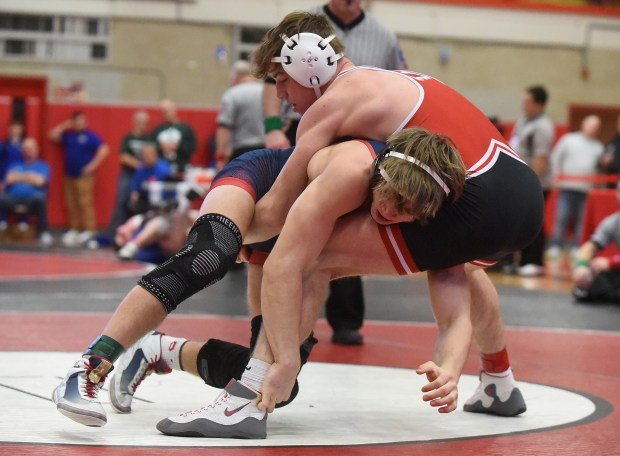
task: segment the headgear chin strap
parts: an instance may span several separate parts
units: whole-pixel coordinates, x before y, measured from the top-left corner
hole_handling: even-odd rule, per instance
[[[328,83],[336,72],[337,67],[336,62],[344,56],[341,52],[337,54],[329,43],[335,38],[333,34],[325,38],[313,33],[299,33],[290,38],[284,34],[281,35],[284,43],[279,57],[273,57],[271,61],[275,63],[280,63],[287,74],[304,87],[313,88],[317,97],[321,96],[320,87]]]

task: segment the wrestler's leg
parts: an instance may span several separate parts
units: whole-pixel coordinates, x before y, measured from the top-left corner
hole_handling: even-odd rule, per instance
[[[474,341],[478,349],[482,353],[494,353],[498,352],[506,346],[504,334],[504,329],[500,309],[499,297],[493,284],[484,270],[478,267],[468,264],[466,270],[471,296],[471,317]]]
[[[469,264],[466,268],[471,298],[471,319],[475,344],[480,352],[482,368],[479,386],[472,396],[467,399],[464,405],[464,410],[470,412],[487,413],[505,416],[516,416],[526,411],[526,403],[515,381],[512,371],[507,350],[498,294],[490,279],[484,270]]]
[[[70,371],[52,395],[59,411],[72,419],[85,425],[102,426],[107,422],[105,412],[96,396],[114,362],[126,348],[132,345],[141,337],[158,326],[165,318],[170,310],[169,306],[165,306],[161,296],[156,297],[141,286],[136,286],[127,294],[106,326],[101,336],[94,341],[82,357]],[[217,214],[236,230],[241,237],[246,233],[254,212],[254,199],[244,190],[232,185],[223,185],[213,189],[204,200],[200,211],[201,217],[210,214]],[[66,391],[68,386],[78,383],[68,381],[75,377],[83,378],[89,387],[87,393]],[[216,243],[219,231],[213,230],[214,239],[208,242]],[[154,282],[158,280],[165,280],[165,277],[152,277]],[[157,269],[143,277],[142,281],[153,274]],[[167,267],[174,268],[174,259]],[[157,287],[153,286],[154,292],[158,292]],[[230,233],[224,231],[224,234],[230,237]],[[181,296],[189,294],[184,292]]]
[[[260,290],[262,274],[262,267],[255,264],[248,264],[248,275],[247,298],[251,323],[250,348],[239,344],[218,339],[190,340],[156,332],[150,332],[127,350],[115,363],[115,372],[110,384],[110,400],[113,407],[118,413],[130,413],[133,396],[143,380],[152,373],[166,374],[174,370],[181,370],[200,377],[210,386],[223,389],[231,379],[241,380],[260,331],[262,320],[260,313]],[[303,364],[307,361],[311,351],[317,340],[311,336],[300,346],[300,356]],[[278,408],[284,406],[293,400],[299,391],[297,383],[289,399],[278,404]]]
[[[124,347],[128,347],[134,343],[147,332],[158,327],[167,315],[167,311],[156,297],[140,286],[135,286],[123,300],[104,329],[103,334],[113,339]],[[223,185],[213,189],[206,197],[200,209],[200,215],[212,213],[223,215],[234,222],[243,236],[246,232],[254,212],[254,202],[251,196],[241,188],[229,185]]]

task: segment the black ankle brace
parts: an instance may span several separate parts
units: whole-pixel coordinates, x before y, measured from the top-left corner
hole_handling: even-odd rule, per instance
[[[113,363],[116,361],[125,350],[124,347],[112,338],[105,335],[101,335],[92,342],[84,353],[84,355],[95,355],[106,359]]]

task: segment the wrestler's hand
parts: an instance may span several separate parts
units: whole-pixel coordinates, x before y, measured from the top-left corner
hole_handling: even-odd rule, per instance
[[[245,263],[249,262],[249,260],[252,254],[252,249],[247,245],[242,245],[242,246],[237,256],[236,263]]]
[[[271,149],[285,149],[290,147],[291,145],[286,135],[282,130],[276,129],[277,130],[272,130],[267,133],[265,139],[265,147]]]
[[[593,278],[592,268],[591,270],[589,266],[578,266],[573,270],[572,275],[572,279],[574,284],[578,287],[584,289],[588,288],[591,285]]]
[[[258,409],[266,411],[270,413],[274,410],[276,404],[288,400],[294,385],[295,381],[300,369],[300,363],[293,363],[285,366],[275,361],[270,367],[263,382],[261,401],[258,404]]]
[[[433,361],[428,361],[417,368],[415,372],[419,375],[425,374],[429,383],[422,387],[422,392],[427,393],[423,395],[423,400],[430,403],[431,407],[438,407],[438,413],[448,413],[453,411],[457,408],[458,393],[457,382],[452,374],[438,366]]]
[[[591,260],[590,265],[593,274],[596,275],[600,274],[602,272],[608,271],[611,267],[611,262],[609,258],[601,256],[595,257]]]

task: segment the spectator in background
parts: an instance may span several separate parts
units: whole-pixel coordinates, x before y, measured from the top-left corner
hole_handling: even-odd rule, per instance
[[[581,176],[596,175],[599,161],[604,152],[604,146],[597,138],[601,124],[600,118],[595,115],[589,115],[583,119],[579,131],[568,133],[562,136],[553,150],[551,160],[551,168],[555,183],[559,190],[556,211],[554,230],[550,248],[547,253],[550,258],[556,258],[560,256],[565,243],[565,238],[569,226],[573,226],[572,248],[575,255],[579,245],[583,220],[583,214],[588,191],[593,187],[592,183],[579,178]],[[570,180],[570,176],[576,176],[575,180]],[[562,180],[557,180],[558,176],[563,176]]]
[[[610,174],[620,174],[620,116],[618,116],[616,127],[617,130],[615,134],[607,145],[604,154],[599,163],[603,173]]]
[[[519,155],[536,173],[540,180],[546,202],[552,186],[550,164],[550,156],[555,134],[555,130],[552,120],[545,114],[545,108],[548,98],[547,90],[541,86],[533,86],[526,89],[523,97],[522,106],[523,113],[514,126],[509,142],[511,146]],[[544,226],[535,240],[521,252],[520,264],[517,270],[518,274],[524,276],[538,276],[544,274],[544,253],[546,242]]]
[[[262,98],[263,84],[252,76],[250,63],[244,60],[239,60],[233,64],[231,71],[231,86],[222,96],[220,109],[217,119],[216,142],[216,154],[218,165],[220,169],[232,159],[237,157],[244,153],[252,150],[264,148],[265,137],[263,121]]]
[[[582,244],[577,254],[572,276],[574,286],[573,295],[578,301],[597,301],[620,302],[620,256],[616,254],[612,257],[596,256],[598,252],[613,242],[620,248],[620,210],[601,220],[591,238]],[[616,186],[616,197],[620,204],[620,181]]]
[[[191,157],[196,150],[197,146],[194,130],[190,125],[181,121],[178,117],[175,104],[169,99],[165,99],[160,102],[160,111],[164,119],[163,122],[155,127],[151,134],[151,138],[158,146],[161,156],[169,162],[175,175],[182,175],[190,161]]]
[[[86,115],[82,111],[77,111],[72,114],[71,118],[59,124],[50,130],[49,137],[52,141],[61,144],[64,149],[64,189],[65,201],[69,214],[70,229],[62,236],[62,241],[65,246],[74,246],[87,243],[95,234],[97,226],[94,199],[95,172],[109,153],[108,147],[98,134],[88,128]]]
[[[49,164],[39,158],[39,148],[35,138],[25,138],[21,144],[21,150],[23,154],[23,162],[15,162],[10,166],[6,175],[6,188],[4,193],[0,193],[0,213],[5,216],[18,205],[26,206],[27,210],[35,215],[38,239],[41,246],[48,247],[53,243],[53,238],[48,230],[47,215],[47,191],[50,175],[50,169]]]
[[[356,65],[371,66],[391,70],[402,70],[408,68],[396,35],[361,7],[361,0],[330,0],[327,4],[309,9],[312,14],[325,14],[345,48],[345,55]],[[326,304],[326,317],[333,330],[332,343],[344,345],[358,345],[363,343],[363,338],[359,330],[363,323],[365,307],[361,277],[350,277],[330,282],[330,292]],[[265,83],[263,98],[263,109],[265,118],[266,148],[285,148],[295,144],[295,137],[299,116],[282,118],[281,113],[287,116],[291,109],[283,105],[276,95],[275,80],[269,78]]]
[[[22,144],[25,135],[25,131],[23,123],[17,120],[13,120],[9,123],[8,130],[8,135],[6,140],[0,142],[0,192],[4,190],[5,186],[5,178],[9,168],[14,164],[23,162],[22,148]]]
[[[129,208],[129,202],[131,190],[131,183],[134,174],[142,162],[142,150],[146,142],[150,142],[150,137],[148,131],[149,116],[147,112],[143,110],[138,110],[133,115],[133,126],[130,132],[125,135],[120,146],[120,159],[121,169],[117,186],[116,200],[111,220],[107,228],[100,238],[105,238],[110,243],[118,227],[126,221],[132,214]]]
[[[172,210],[153,214],[139,214],[132,217],[118,228],[115,238],[115,242],[120,248],[117,254],[120,259],[127,260],[133,259],[155,264],[160,264],[178,252],[183,246],[194,219],[187,210]]]
[[[149,182],[163,182],[173,174],[172,167],[168,161],[159,157],[156,145],[152,142],[148,142],[143,144],[142,153],[142,162],[133,175],[130,187],[130,194],[129,203],[134,213],[139,213],[144,212],[151,206],[151,189],[147,187]],[[172,192],[172,198],[175,198],[176,192]],[[164,196],[163,200],[169,199]]]

